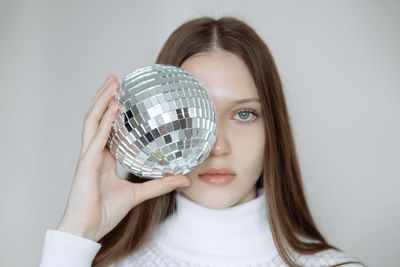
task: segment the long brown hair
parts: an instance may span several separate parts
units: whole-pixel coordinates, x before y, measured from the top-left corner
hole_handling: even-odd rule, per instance
[[[231,17],[223,17],[217,20],[209,17],[203,17],[186,22],[174,31],[165,43],[158,56],[156,63],[169,65],[180,66],[187,58],[198,53],[212,51],[218,48],[239,56],[246,64],[255,82],[261,102],[265,121],[266,140],[264,170],[257,184],[264,188],[268,219],[277,249],[283,260],[290,266],[297,266],[291,256],[290,250],[302,254],[311,254],[334,247],[328,244],[317,228],[313,220],[304,195],[299,166],[296,151],[280,77],[272,56],[267,46],[253,29],[242,21]],[[175,190],[170,193],[145,201],[131,210],[119,224],[99,241],[102,246],[94,261],[93,266],[105,266],[137,250],[149,240],[155,227],[175,211]],[[129,174],[127,179],[133,182],[143,182],[145,179]],[[303,241],[303,237],[314,241],[310,242]]]

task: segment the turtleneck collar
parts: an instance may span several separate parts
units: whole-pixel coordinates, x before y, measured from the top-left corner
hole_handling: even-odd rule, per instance
[[[201,263],[220,262],[222,267],[228,261],[239,264],[244,263],[259,262],[271,260],[277,253],[273,240],[271,231],[266,216],[266,209],[263,189],[259,189],[256,198],[247,202],[231,207],[224,209],[213,209],[202,206],[178,193],[176,197],[177,208],[175,212],[162,223],[155,233],[153,241],[164,251],[170,255],[175,255],[180,258],[190,261],[195,261]]]

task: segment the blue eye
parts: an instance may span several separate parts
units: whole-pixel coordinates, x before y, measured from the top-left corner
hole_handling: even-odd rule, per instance
[[[236,112],[235,118],[238,118],[240,123],[249,123],[253,122],[257,119],[257,115],[255,111],[246,109],[244,110],[240,110],[237,114]]]

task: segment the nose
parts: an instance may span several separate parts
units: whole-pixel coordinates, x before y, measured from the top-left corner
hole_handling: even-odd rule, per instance
[[[228,134],[222,123],[218,123],[217,126],[217,132],[216,141],[211,151],[210,152],[210,156],[216,157],[223,156],[227,155],[231,153],[231,148],[228,136]]]

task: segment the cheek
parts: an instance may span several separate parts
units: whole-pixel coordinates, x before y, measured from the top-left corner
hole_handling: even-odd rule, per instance
[[[241,158],[243,163],[245,163],[245,168],[252,168],[256,167],[260,165],[262,166],[265,147],[265,134],[264,127],[262,123],[257,123],[259,124],[248,126],[240,126],[240,129],[237,128],[232,131],[231,146],[232,144],[232,152],[235,153],[235,157]]]

